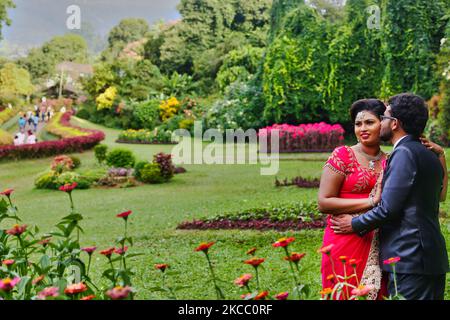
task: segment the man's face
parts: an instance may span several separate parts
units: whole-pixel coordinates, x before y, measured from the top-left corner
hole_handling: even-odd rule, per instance
[[[387,142],[391,141],[393,137],[393,133],[392,124],[395,120],[389,119],[385,119],[381,122],[381,126],[380,139],[383,141]],[[391,107],[389,106],[388,105],[384,114],[386,116],[390,117],[392,116],[391,111]]]

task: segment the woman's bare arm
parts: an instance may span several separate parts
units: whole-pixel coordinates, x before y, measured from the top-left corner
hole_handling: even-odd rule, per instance
[[[370,200],[369,198],[361,199],[349,199],[339,198],[339,192],[345,177],[335,172],[326,166],[325,166],[323,170],[319,189],[318,202],[319,209],[322,213],[336,215],[347,213],[347,214],[356,213],[372,208]]]

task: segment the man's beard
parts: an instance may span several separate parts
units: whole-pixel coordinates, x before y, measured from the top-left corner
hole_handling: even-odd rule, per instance
[[[390,129],[383,130],[382,128],[380,135],[380,139],[385,142],[390,142],[392,140],[393,136],[393,131]]]

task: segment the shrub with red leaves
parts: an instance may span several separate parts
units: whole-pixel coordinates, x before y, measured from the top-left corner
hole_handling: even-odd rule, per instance
[[[154,160],[153,163],[157,163],[160,168],[161,175],[166,181],[170,180],[173,176],[174,174],[175,168],[172,162],[172,155],[170,154],[158,153],[158,154],[154,156]]]
[[[287,178],[282,181],[281,181],[277,179],[275,181],[275,187],[292,186],[294,185],[300,188],[318,188],[320,184],[320,179],[316,179],[304,178],[300,176],[297,177],[293,178],[292,178],[290,182],[289,182]]]

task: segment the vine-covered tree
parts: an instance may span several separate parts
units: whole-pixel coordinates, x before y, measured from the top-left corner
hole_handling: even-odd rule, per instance
[[[438,91],[439,81],[435,74],[436,58],[440,48],[440,41],[444,35],[445,22],[443,18],[445,13],[444,1],[438,0],[434,1],[424,0],[382,0],[382,52],[386,66],[383,78],[381,96],[386,97],[400,92],[409,91],[420,95],[429,100]]]

